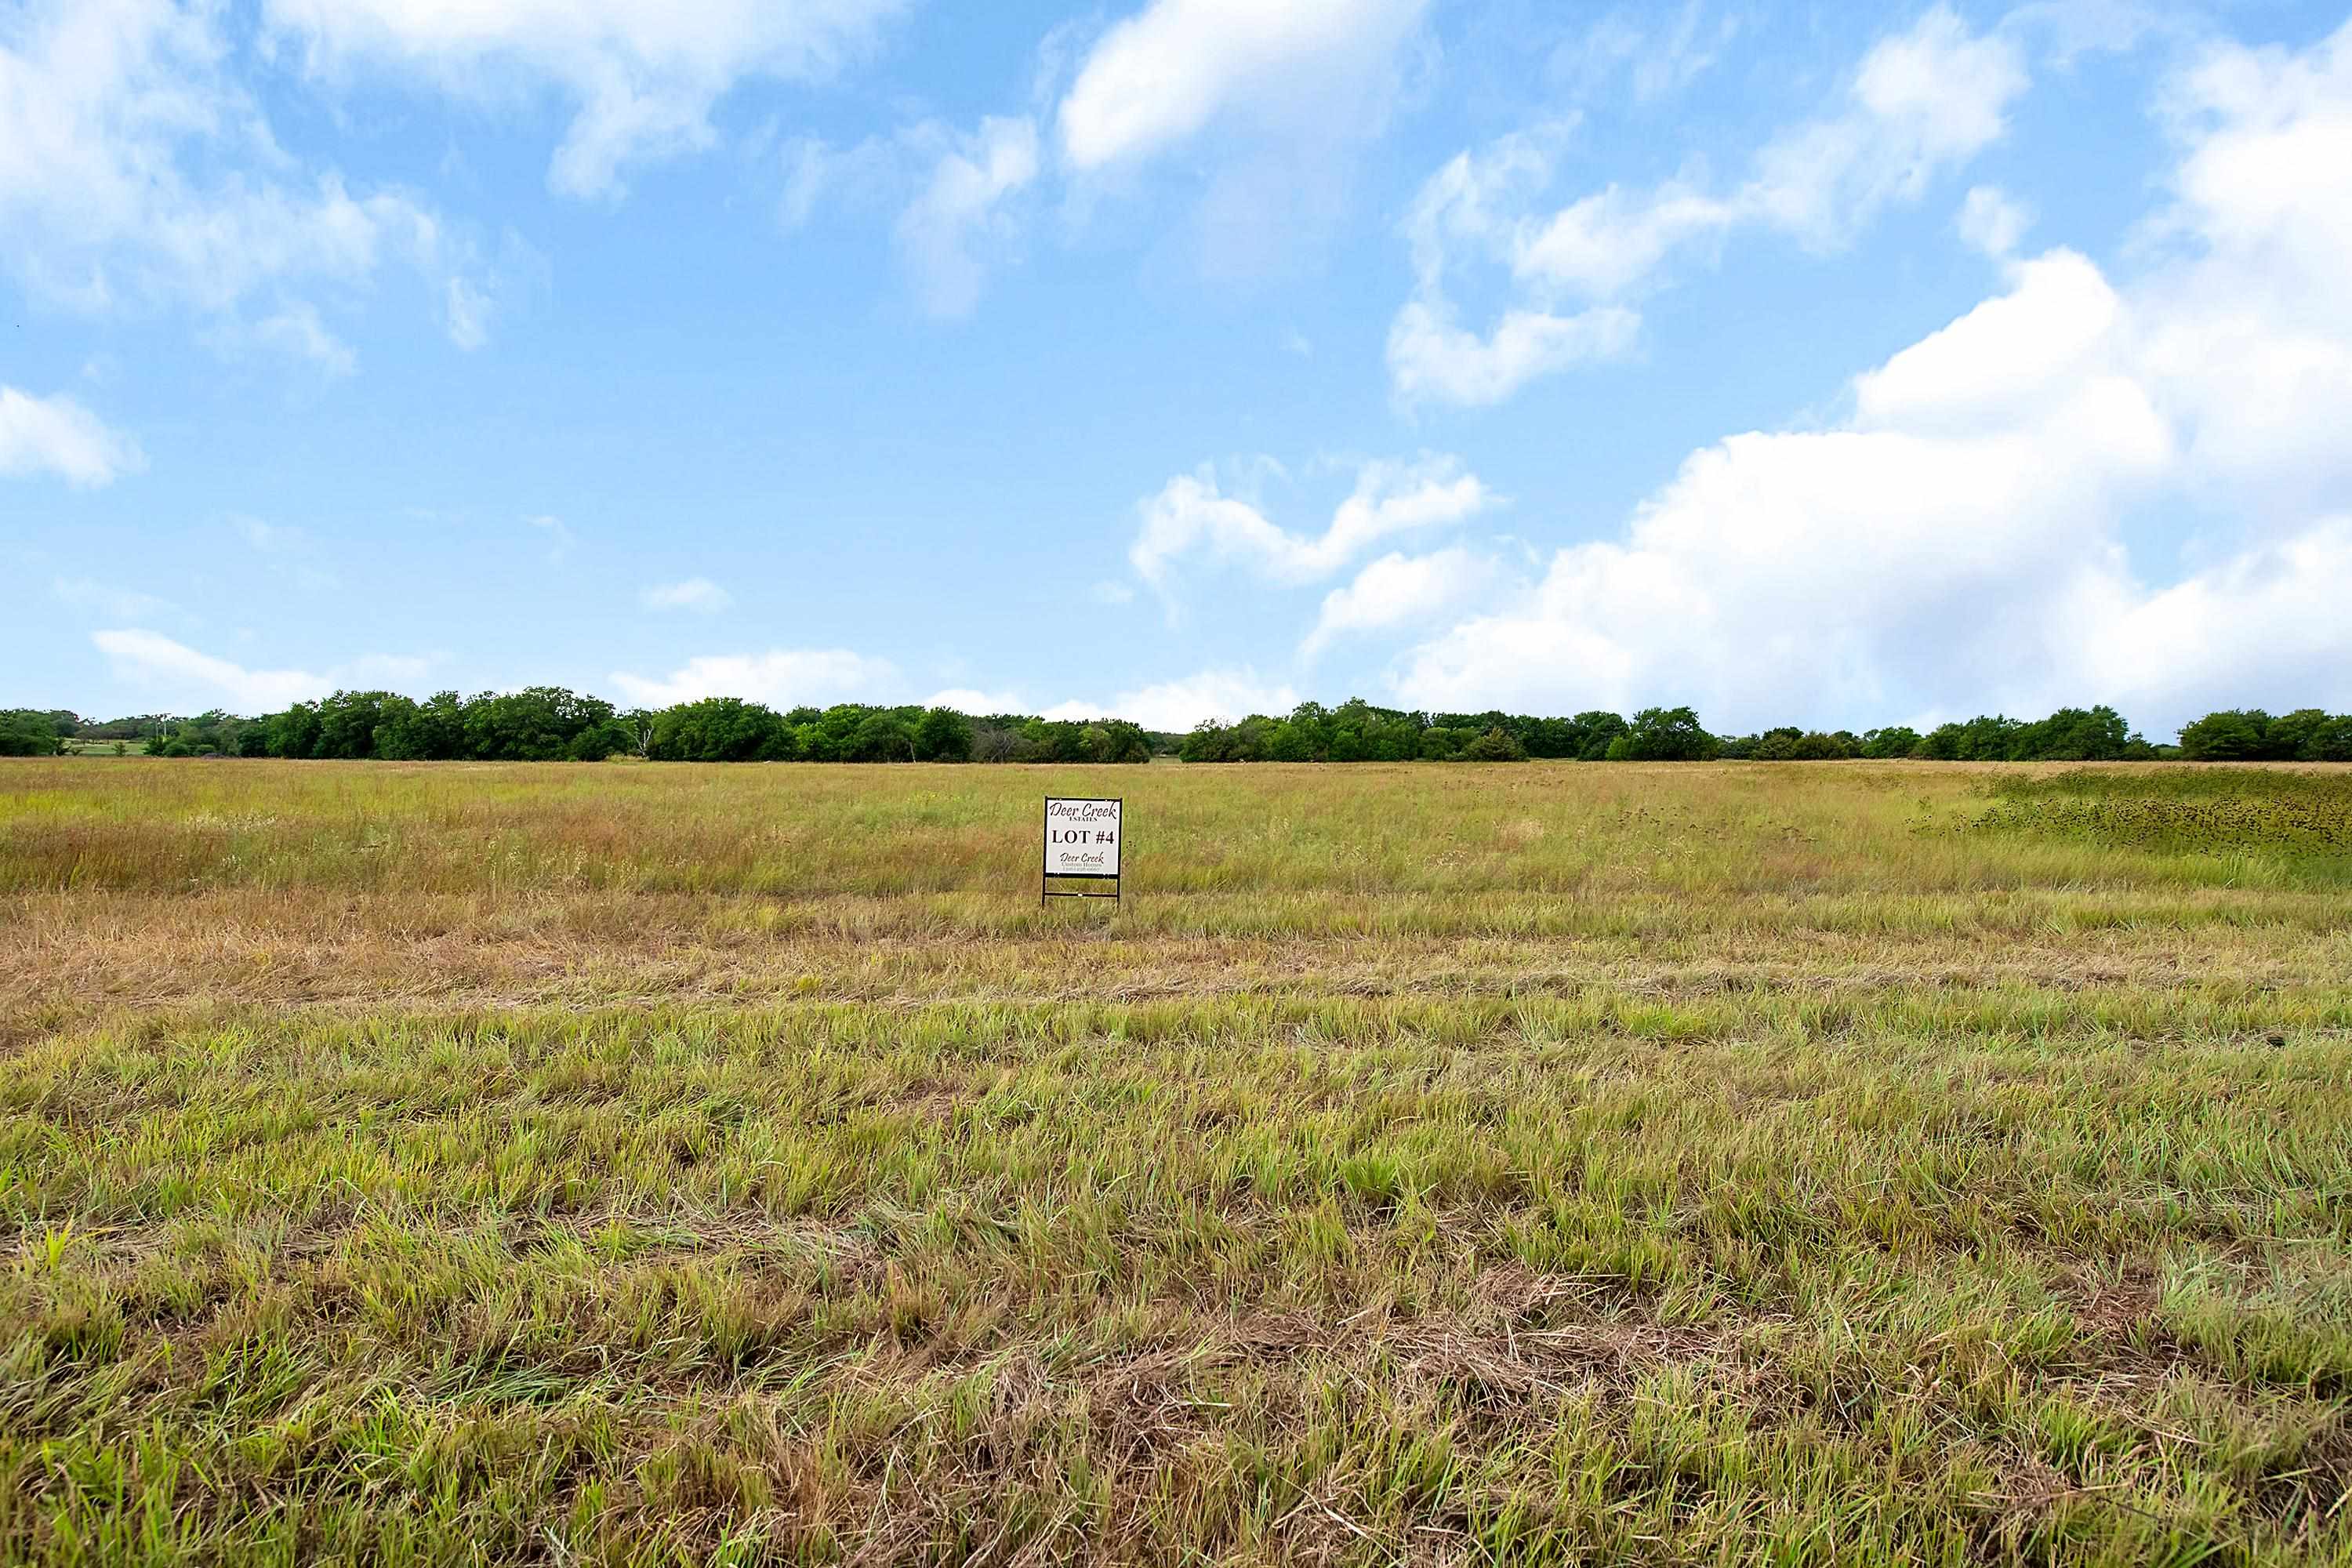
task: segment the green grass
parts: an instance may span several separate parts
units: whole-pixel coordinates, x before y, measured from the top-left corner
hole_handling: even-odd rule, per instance
[[[1124,776],[1139,875],[1127,909],[1035,909],[1033,798],[1092,780],[1051,770],[259,768],[0,768],[0,1561],[94,1563],[840,1562],[2280,1563],[2352,1562],[2352,921],[2325,853],[2298,843],[2126,841],[1985,816],[2103,786],[1921,768],[1138,770]],[[2231,769],[2244,811],[2301,788]]]
[[[2117,849],[2153,849],[2186,857],[2231,857],[2254,853],[2322,885],[2352,886],[2352,772],[2254,771],[2189,768],[2152,768],[2130,771],[2080,771],[1996,780],[1997,804],[1973,825],[1981,830],[2068,837]]]

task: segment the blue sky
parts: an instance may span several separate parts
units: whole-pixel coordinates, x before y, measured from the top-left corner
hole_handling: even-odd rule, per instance
[[[1093,9],[909,0],[0,1],[0,700],[114,712],[270,708],[343,684],[470,690],[556,681],[634,703],[711,694],[1126,714],[1160,727],[1356,694],[1404,706],[1556,711],[1693,702],[1715,728],[1871,724],[2106,700],[2158,737],[2210,706],[2352,705],[2352,34],[2342,5],[1591,6],[1519,0],[1127,0]]]

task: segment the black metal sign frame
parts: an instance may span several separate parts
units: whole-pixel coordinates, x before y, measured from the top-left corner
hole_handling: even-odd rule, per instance
[[[1108,800],[1118,806],[1118,844],[1120,872],[1103,873],[1046,872],[1041,855],[1041,909],[1047,899],[1055,897],[1087,899],[1108,898],[1123,905],[1123,874],[1125,849],[1124,797],[1047,797],[1044,798],[1041,820],[1045,833],[1051,833],[1051,805],[1058,801],[1090,801]],[[1049,884],[1054,879],[1108,880],[1113,885],[1110,891],[1053,889]]]

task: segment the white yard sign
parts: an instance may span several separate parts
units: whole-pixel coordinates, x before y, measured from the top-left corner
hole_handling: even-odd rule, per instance
[[[1120,841],[1122,802],[1118,799],[1045,798],[1043,875],[1051,879],[1066,877],[1115,879],[1120,876]]]

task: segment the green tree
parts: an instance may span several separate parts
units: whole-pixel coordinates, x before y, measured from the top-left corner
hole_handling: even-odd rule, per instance
[[[1120,764],[1149,764],[1152,759],[1154,748],[1150,733],[1139,725],[1128,721],[1108,720],[1101,724],[1110,740],[1109,752],[1104,761]]]
[[[2315,735],[2329,723],[2329,715],[2317,708],[2306,708],[2281,715],[2270,721],[2264,734],[2264,754],[2269,760],[2300,760]]]
[[[52,756],[59,754],[64,749],[63,741],[51,716],[44,711],[29,710],[0,710],[0,755],[17,756]]]
[[[1270,725],[1262,755],[1264,761],[1299,763],[1316,761],[1315,739],[1312,727],[1286,719]]]
[[[972,760],[975,733],[970,721],[964,715],[951,709],[934,707],[927,710],[914,726],[913,736],[918,759],[926,761],[959,763]]]
[[[539,686],[506,693],[480,693],[464,705],[466,752],[480,760],[552,761],[568,759],[579,737],[616,716],[613,704],[559,687]]]
[[[853,734],[849,751],[851,760],[862,762],[907,762],[916,760],[916,746],[910,726],[897,714],[887,710],[877,710],[861,718]]]
[[[1569,750],[1562,753],[1584,761],[1600,761],[1608,758],[1612,745],[1627,731],[1626,720],[1617,713],[1601,710],[1590,710],[1576,715],[1569,723]]]
[[[1718,743],[1702,726],[1694,710],[1685,706],[1669,709],[1651,708],[1636,713],[1624,733],[1612,742],[1607,754],[1610,760],[1653,761],[1704,761],[1715,755]]]
[[[1460,760],[1467,762],[1520,762],[1528,760],[1528,751],[1516,736],[1498,725],[1481,731],[1463,746],[1459,753]]]
[[[2334,716],[2315,728],[2305,741],[2299,753],[2301,760],[2318,762],[2352,762],[2352,715]]]
[[[1873,759],[1898,759],[1913,756],[1923,738],[1908,726],[1891,726],[1864,731],[1860,755]]]
[[[265,722],[268,752],[271,756],[289,759],[306,759],[314,756],[320,733],[319,705],[311,702],[297,702],[282,712],[268,716]]]
[[[670,707],[654,714],[646,754],[657,760],[692,762],[739,762],[757,758],[786,728],[782,717],[762,705],[731,698],[710,698]],[[615,720],[607,721],[616,742],[598,755],[636,750],[634,731]]]
[[[466,748],[465,701],[455,690],[444,690],[420,703],[404,700],[387,704],[373,733],[376,754],[390,760],[450,760],[463,755]]]
[[[2122,757],[2130,738],[2124,720],[2113,708],[2103,705],[2088,709],[2062,708],[2044,720],[2021,726],[2011,738],[2005,755],[2011,761],[2112,761]]]
[[[2261,760],[2269,754],[2268,732],[2271,717],[2263,710],[2233,710],[2211,712],[2184,727],[2180,734],[2180,752],[2184,759],[2194,761],[2223,761]]]
[[[317,705],[318,731],[310,755],[324,759],[360,760],[376,757],[376,731],[380,726],[393,726],[415,712],[417,705],[404,697],[386,691],[350,691],[339,689]]]
[[[1425,761],[1452,761],[1457,757],[1462,747],[1471,737],[1465,732],[1433,724],[1421,732],[1419,755]]]

